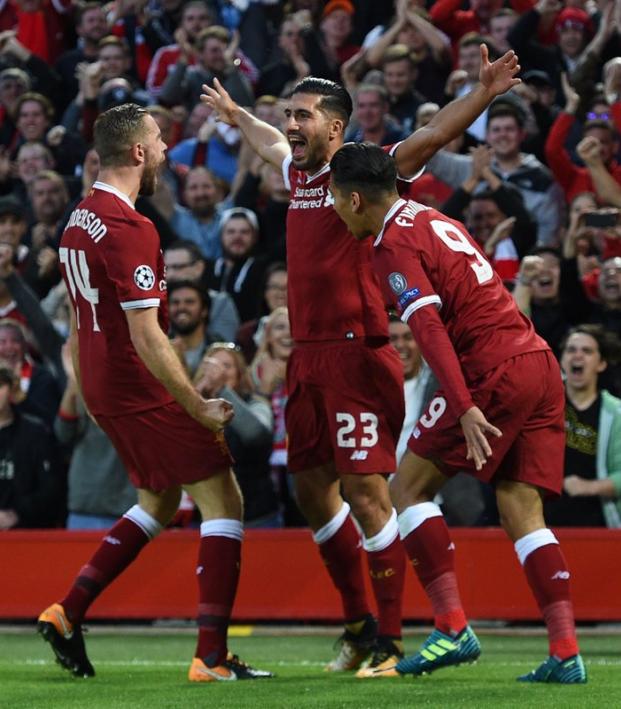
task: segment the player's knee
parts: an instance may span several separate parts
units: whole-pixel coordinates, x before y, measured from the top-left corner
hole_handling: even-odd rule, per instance
[[[392,511],[392,504],[386,483],[378,476],[367,477],[357,476],[354,482],[350,481],[345,487],[345,496],[351,507],[355,517],[364,529],[377,526],[378,521],[389,517]]]
[[[178,509],[181,497],[181,489],[175,489],[169,490],[157,497],[152,497],[147,500],[144,499],[140,500],[140,507],[163,526],[165,526],[172,520]]]

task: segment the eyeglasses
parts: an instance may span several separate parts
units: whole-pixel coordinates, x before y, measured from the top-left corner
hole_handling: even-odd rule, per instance
[[[591,111],[593,112],[587,112],[586,117],[589,120],[593,120],[597,119],[604,120],[609,120],[611,117],[609,113],[599,113],[595,112]]]

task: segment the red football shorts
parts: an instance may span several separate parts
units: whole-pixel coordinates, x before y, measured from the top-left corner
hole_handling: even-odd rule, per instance
[[[286,423],[288,438],[288,466],[293,473],[303,471],[334,461],[338,473],[391,473],[396,469],[395,450],[404,417],[403,382],[403,367],[394,348],[382,340],[375,346],[363,340],[297,345],[290,358],[287,370],[288,401],[286,411]]]
[[[230,468],[232,461],[222,432],[215,434],[194,420],[176,401],[163,406],[130,415],[114,417],[96,416],[97,422],[110,439],[127,470],[130,480],[135,487],[159,492],[174,486],[193,483]]]
[[[506,479],[532,484],[549,492],[559,494],[562,488],[565,442],[564,413],[564,392],[559,365],[550,351],[538,351],[513,357],[483,376],[471,390],[473,401],[482,411],[489,422],[501,430],[502,437],[487,436],[493,453],[480,471],[476,471],[473,461],[466,460],[466,444],[460,425],[448,408],[442,391],[437,392],[423,416],[419,420],[407,445],[418,456],[433,461],[445,475],[452,476],[462,470],[485,482]]]

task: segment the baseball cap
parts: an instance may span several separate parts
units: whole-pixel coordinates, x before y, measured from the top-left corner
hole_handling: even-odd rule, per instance
[[[256,233],[259,231],[259,223],[256,214],[252,210],[242,207],[234,207],[223,211],[221,219],[221,227],[224,227],[229,220],[236,217],[241,217],[246,219],[252,226]]]
[[[535,85],[541,87],[545,86],[549,87],[553,87],[552,81],[548,73],[542,70],[531,70],[524,73],[522,77],[523,82]]]
[[[353,3],[349,0],[329,0],[329,1],[324,8],[322,14],[323,19],[333,12],[337,10],[344,10],[347,14],[352,15],[354,14],[355,10]]]
[[[0,198],[0,216],[4,216],[8,214],[11,214],[21,219],[26,219],[26,210],[18,199],[12,195],[6,195],[1,197]]]
[[[565,7],[558,14],[555,21],[555,27],[557,31],[564,27],[574,27],[581,28],[590,33],[592,30],[592,24],[589,15],[582,9],[574,7]]]

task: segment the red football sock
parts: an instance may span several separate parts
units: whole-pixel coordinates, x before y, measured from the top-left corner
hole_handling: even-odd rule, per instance
[[[461,603],[454,566],[454,548],[443,515],[428,516],[403,539],[403,543],[416,573],[428,596],[433,608],[435,626],[442,632],[449,634],[457,634],[463,630],[468,623]]]
[[[569,582],[570,574],[560,547],[557,543],[549,543],[532,550],[524,561],[524,570],[529,584],[544,618],[548,633],[550,655],[563,659],[573,656],[579,652],[575,629]]]
[[[131,519],[123,517],[111,528],[92,558],[80,571],[71,588],[61,603],[69,620],[73,623],[80,623],[83,619],[88,608],[100,593],[119,575],[127,568],[151,538],[144,529]]]
[[[357,528],[348,513],[339,529],[326,540],[319,544],[320,553],[334,584],[341,596],[345,622],[354,622],[361,619],[370,614],[370,611],[366,596],[362,566],[361,540]]]
[[[406,563],[406,557],[401,541],[398,536],[388,547],[380,551],[367,552],[370,572],[374,593],[378,608],[378,635],[394,638],[401,638],[402,601]]]
[[[203,659],[208,666],[220,665],[227,657],[227,632],[237,589],[240,571],[241,549],[241,539],[215,535],[201,536],[198,561],[197,575],[199,590],[198,622],[199,632],[195,656]],[[241,523],[238,524],[241,538]]]

